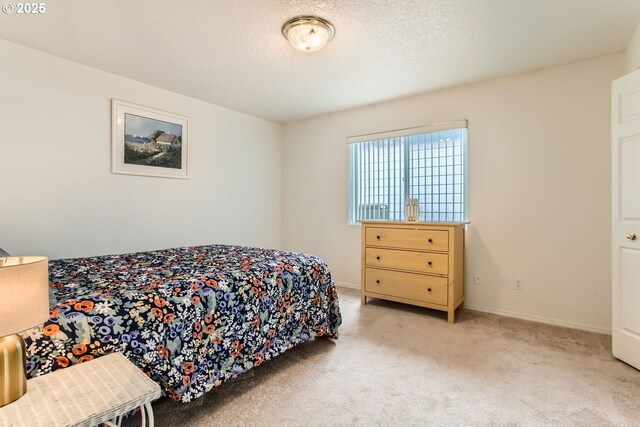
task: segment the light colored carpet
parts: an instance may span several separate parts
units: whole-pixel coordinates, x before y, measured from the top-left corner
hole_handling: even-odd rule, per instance
[[[157,426],[540,426],[607,426],[640,425],[640,372],[612,357],[608,336],[523,321],[465,310],[454,325],[446,324],[446,314],[373,299],[368,306],[360,306],[358,293],[352,289],[338,288],[343,318],[339,341],[320,339],[297,347],[188,404],[178,404],[164,398],[154,404]],[[127,426],[140,423],[137,416],[127,421]]]

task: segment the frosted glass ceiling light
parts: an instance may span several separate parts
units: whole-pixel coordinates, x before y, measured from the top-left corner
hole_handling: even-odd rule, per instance
[[[300,16],[292,19],[285,23],[282,28],[282,34],[289,42],[296,49],[307,52],[311,52],[316,51],[324,47],[328,40],[332,39],[335,33],[334,25],[322,18],[313,16]]]

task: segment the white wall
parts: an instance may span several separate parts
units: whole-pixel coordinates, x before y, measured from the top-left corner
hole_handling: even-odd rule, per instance
[[[282,129],[281,125],[232,111],[141,83],[103,72],[0,40],[0,246],[13,254],[38,254],[56,258],[154,249],[197,244],[226,243],[276,247],[281,245],[281,179]],[[191,119],[190,146],[191,180],[183,180],[110,174],[110,98],[116,98],[187,116]]]
[[[348,226],[348,150],[344,139],[348,136],[468,118],[469,227],[467,231],[466,287],[468,307],[598,331],[610,331],[611,304],[610,225],[610,84],[622,71],[622,55],[615,55],[484,83],[407,98],[319,117],[286,125],[284,131],[283,243],[285,248],[318,254],[329,263],[336,281],[360,286],[360,226]],[[515,277],[524,279],[525,291],[511,290]],[[472,272],[482,273],[484,284],[473,285]]]
[[[53,258],[122,252],[207,243],[232,243],[299,250],[320,255],[330,264],[336,281],[360,286],[360,227],[347,225],[348,193],[347,136],[458,119],[469,119],[469,207],[471,224],[467,233],[467,306],[604,332],[610,328],[610,82],[622,73],[624,62],[635,55],[633,42],[625,53],[513,77],[354,109],[286,125],[283,136],[281,126],[0,40],[0,184],[0,246],[15,254],[43,254]],[[191,117],[191,180],[178,180],[110,174],[110,98],[118,98]],[[510,290],[514,277],[524,278],[525,291]],[[471,278],[474,271],[481,272],[485,283],[473,286]]]
[[[625,74],[631,72],[635,70],[640,69],[640,25],[638,25],[634,34],[630,40],[625,53]]]

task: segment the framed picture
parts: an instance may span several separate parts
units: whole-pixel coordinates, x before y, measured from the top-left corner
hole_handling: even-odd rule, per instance
[[[189,179],[189,119],[178,115],[118,100],[112,99],[112,173],[172,178]]]

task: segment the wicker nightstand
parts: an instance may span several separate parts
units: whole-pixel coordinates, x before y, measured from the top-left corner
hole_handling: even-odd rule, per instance
[[[160,387],[143,373],[120,353],[114,353],[100,358],[28,380],[28,392],[18,400],[0,408],[0,426],[45,426],[49,427],[60,426],[84,426],[89,427],[104,423],[116,426],[120,424],[120,416],[140,406],[144,425],[148,416],[150,427],[154,424],[151,402],[161,396]]]

